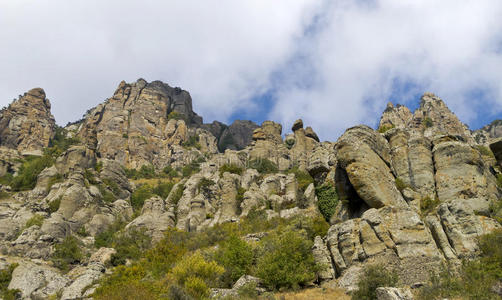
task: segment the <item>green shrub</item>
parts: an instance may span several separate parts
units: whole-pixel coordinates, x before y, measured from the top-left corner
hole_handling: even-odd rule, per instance
[[[396,274],[390,271],[386,270],[383,265],[371,265],[367,267],[366,266],[359,279],[358,286],[358,290],[352,294],[352,299],[363,300],[376,300],[376,289],[379,287],[395,287],[398,279]]]
[[[43,224],[44,218],[42,215],[36,214],[35,214],[26,222],[25,227],[26,228],[28,228],[35,225],[40,227]]]
[[[49,213],[53,213],[57,211],[59,209],[62,198],[62,196],[61,196],[56,199],[48,203],[49,209]]]
[[[113,274],[103,277],[97,289],[92,295],[93,298],[97,300],[149,299],[161,299],[161,295],[167,293],[167,289],[162,284],[143,279],[146,275],[144,268],[140,265],[135,265],[131,266],[119,266],[115,268]]]
[[[434,210],[440,203],[439,199],[437,197],[433,199],[429,196],[426,196],[421,199],[420,204],[421,213],[424,215],[426,215]]]
[[[319,210],[324,217],[326,221],[330,222],[329,221],[334,213],[339,200],[338,195],[334,186],[330,183],[325,183],[315,188],[315,192],[318,198],[318,206]]]
[[[165,175],[171,178],[174,178],[179,176],[178,172],[170,166],[166,166],[162,171]]]
[[[225,269],[221,279],[223,286],[230,288],[242,275],[249,274],[254,260],[254,255],[252,247],[245,241],[235,235],[231,235],[227,240],[221,243],[215,255],[215,261]]]
[[[98,182],[95,177],[94,173],[90,170],[89,169],[85,169],[84,172],[84,177],[91,185],[95,185],[99,183]]]
[[[197,135],[193,136],[190,136],[187,141],[183,142],[182,145],[183,147],[190,148],[192,147],[197,149],[199,150],[201,149],[201,145],[199,143],[199,136]]]
[[[62,242],[55,245],[55,250],[52,255],[51,259],[56,267],[64,271],[69,271],[69,266],[73,264],[80,263],[83,258],[83,255],[80,249],[78,239],[72,236],[67,236]]]
[[[172,189],[174,185],[174,183],[172,182],[162,182],[159,180],[152,190],[153,194],[155,194],[159,196],[163,199],[167,198]]]
[[[12,278],[12,273],[14,270],[18,265],[17,263],[13,263],[15,264],[10,264],[7,269],[0,270],[0,295],[3,299],[7,300],[12,299],[12,300],[17,299],[16,294],[20,291],[16,290],[10,290],[9,291],[8,286]]]
[[[178,185],[176,189],[173,191],[172,192],[173,194],[171,198],[171,203],[177,206],[180,199],[182,198],[185,187],[184,185]]]
[[[244,169],[235,164],[223,164],[219,169],[220,177],[223,176],[223,173],[228,172],[233,174],[242,175]]]
[[[103,167],[103,163],[104,162],[100,161],[98,162],[97,162],[94,168],[96,172],[100,173],[102,171]]]
[[[259,159],[254,159],[248,162],[248,168],[256,169],[260,174],[264,174],[275,173],[279,170],[276,164],[269,160],[265,158],[257,158]]]
[[[50,177],[48,183],[47,187],[47,191],[50,191],[51,187],[55,184],[58,183],[63,182],[63,176],[61,174],[57,174],[57,175]]]
[[[422,121],[422,125],[428,128],[433,126],[433,122],[431,118],[429,117],[425,117]]]
[[[405,183],[401,178],[397,177],[396,176],[395,183],[395,184],[398,190],[401,192],[405,189],[411,187]]]
[[[129,179],[150,179],[159,177],[157,174],[153,165],[143,165],[139,170],[135,169],[133,169],[123,168],[126,175]]]
[[[497,186],[500,188],[502,188],[502,174],[497,174],[497,179],[496,177],[497,181]]]
[[[131,205],[135,211],[141,211],[142,208],[145,201],[153,196],[153,188],[148,184],[143,184],[136,188],[131,195],[130,202],[131,200]]]
[[[220,266],[214,261],[207,262],[200,252],[196,251],[195,253],[183,257],[174,267],[169,274],[169,278],[178,285],[184,288],[187,294],[188,294],[196,299],[199,299],[208,297],[210,292],[209,287],[214,286],[219,276],[224,272],[224,268]]]
[[[311,250],[312,242],[298,232],[292,231],[284,231],[286,232],[270,234],[261,240],[259,244],[260,249],[257,262],[255,275],[262,279],[265,285],[272,289],[296,289],[314,279],[318,267],[315,262]]]
[[[99,233],[95,236],[94,246],[97,248],[106,247],[111,247],[113,242],[113,238],[115,234],[116,233],[122,229],[123,229],[126,224],[122,221],[118,220],[113,223],[105,230]]]
[[[120,195],[121,191],[121,189],[116,182],[108,178],[104,178],[103,181],[103,183],[107,185],[111,190],[114,196]]]
[[[127,259],[138,259],[142,254],[145,251],[151,246],[151,238],[144,233],[144,231],[138,230],[130,230],[127,232],[120,232],[114,235],[112,241],[112,247],[116,249],[116,253],[111,256],[111,264],[115,266],[121,265],[126,263]]]
[[[494,157],[494,155],[492,151],[487,147],[482,145],[478,145],[474,147],[484,156]]]
[[[378,130],[379,133],[384,133],[389,130],[396,127],[394,126],[396,125],[390,124],[384,124],[384,125],[379,127]]]
[[[107,203],[112,203],[117,199],[115,195],[107,189],[106,185],[102,184],[98,185],[98,188],[102,197],[102,200]]]
[[[123,133],[122,136],[123,138],[127,139],[129,137],[127,133]]]
[[[168,120],[173,119],[178,120],[182,120],[186,121],[186,119],[184,115],[178,112],[174,111],[173,111],[168,114]]]
[[[10,197],[11,195],[12,194],[6,191],[0,191],[0,199],[6,199]]]
[[[246,191],[245,189],[239,186],[237,190],[236,200],[237,208],[239,215],[241,212],[241,205],[244,200],[244,195]]]
[[[154,278],[159,279],[163,278],[172,268],[178,260],[180,260],[187,252],[187,248],[183,240],[176,229],[172,228],[165,233],[165,238],[154,247],[146,252],[143,259],[141,261],[142,265],[151,273]]]
[[[288,170],[287,173],[294,173],[297,181],[298,183],[298,189],[303,193],[311,183],[314,183],[314,180],[308,172],[301,170],[296,166],[294,166],[294,167]]]
[[[38,175],[46,168],[52,166],[55,160],[52,156],[48,154],[44,154],[43,156],[32,156],[26,157],[18,172],[17,176],[13,177],[10,185],[14,191],[30,190],[34,188],[36,184]]]
[[[0,184],[4,185],[8,185],[10,186],[12,182],[13,176],[11,173],[6,173],[6,174],[0,177]]]
[[[196,187],[198,191],[206,194],[210,192],[210,187],[216,184],[215,183],[213,180],[203,177],[198,183]]]

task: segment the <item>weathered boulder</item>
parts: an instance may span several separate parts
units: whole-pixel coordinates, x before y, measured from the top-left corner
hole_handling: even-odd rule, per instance
[[[50,111],[51,105],[45,94],[44,90],[40,88],[36,88],[29,91],[6,107],[0,111],[0,146],[4,146],[10,148],[19,150],[21,153],[41,155],[43,148],[48,146],[50,139],[55,135],[55,121]]]
[[[428,270],[436,269],[442,261],[442,256],[428,228],[417,213],[408,208],[397,208],[388,206],[378,209],[369,209],[359,218],[351,219],[333,226],[329,229],[327,237],[327,244],[338,277],[344,277],[346,272],[352,267],[362,264],[370,264],[376,262],[383,262],[394,265],[403,282],[410,284],[428,278]]]
[[[348,129],[337,142],[336,147],[336,153],[338,160],[338,166],[346,172],[348,179],[360,198],[370,207],[379,208],[386,205],[399,206],[407,205],[402,196],[395,186],[395,179],[389,167],[391,158],[389,146],[386,140],[379,134],[367,126],[359,126]],[[346,194],[346,187],[342,185],[337,186],[341,192]],[[354,199],[347,198],[350,202]]]
[[[466,143],[453,136],[439,136],[434,139],[433,156],[436,170],[435,177],[435,183],[438,197],[441,202],[456,201],[463,199],[469,199],[476,211],[487,213],[492,201],[497,201],[498,197],[498,193],[495,178],[490,172],[479,152]]]
[[[126,226],[126,230],[130,230],[134,229],[139,230],[144,230],[145,234],[149,235],[154,243],[159,241],[163,238],[163,233],[170,227],[174,227],[175,223],[175,213],[167,207],[165,201],[158,196],[155,196],[145,201],[140,215]]]
[[[316,236],[314,242],[312,250],[315,262],[323,268],[317,273],[318,281],[323,281],[330,280],[335,278],[335,272],[332,265],[331,261],[331,257],[327,247],[323,240],[320,236]]]
[[[57,270],[45,265],[40,265],[27,261],[19,263],[19,266],[15,268],[12,274],[12,279],[8,287],[10,289],[16,289],[20,290],[22,299],[33,299],[40,298],[45,299],[61,290],[68,284],[69,280],[60,274]]]

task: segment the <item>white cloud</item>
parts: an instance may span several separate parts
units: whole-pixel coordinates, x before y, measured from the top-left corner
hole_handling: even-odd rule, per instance
[[[392,92],[393,82],[395,78],[412,82],[424,89],[434,92],[443,98],[462,120],[470,121],[479,116],[472,110],[477,104],[467,95],[475,89],[481,89],[492,98],[493,112],[500,112],[502,107],[502,55],[496,51],[500,48],[502,1],[458,1],[450,0],[402,1],[382,0],[378,1],[326,1],[321,16],[321,23],[311,40],[311,47],[306,51],[318,78],[314,84],[306,89],[286,87],[278,94],[278,101],[271,117],[289,125],[301,113],[305,123],[313,125],[322,137],[334,139],[347,127],[360,123],[374,125]]]
[[[132,1],[116,0],[112,1],[90,0],[71,1],[61,0],[10,0],[0,2],[0,71],[0,104],[7,105],[13,97],[33,87],[42,86],[53,103],[53,112],[60,123],[76,119],[87,109],[99,103],[111,95],[121,80],[132,81],[142,77],[149,81],[160,80],[187,90],[192,94],[196,111],[203,115],[208,121],[217,118],[223,121],[238,108],[251,107],[250,97],[268,88],[270,73],[292,53],[295,39],[301,37],[305,25],[308,21],[315,5],[306,0],[292,0],[274,1],[260,0],[238,1],[229,0],[199,1],[190,0],[176,1]]]
[[[53,112],[60,124],[78,119],[84,111],[109,97],[121,80],[132,81],[142,77],[149,81],[158,79],[187,90],[193,95],[195,110],[209,121],[216,119],[225,121],[237,110],[254,110],[256,105],[251,99],[266,91],[271,92],[276,102],[268,117],[281,122],[288,128],[296,118],[301,117],[318,132],[322,139],[335,139],[346,128],[361,122],[374,125],[393,91],[395,80],[414,83],[414,90],[401,92],[404,103],[417,92],[434,91],[466,122],[479,119],[480,111],[492,113],[502,112],[502,2],[495,0],[422,0],[338,1],[290,0],[277,1],[257,0],[238,1],[230,0],[179,1],[81,0],[4,0],[0,5],[0,105],[7,105],[14,96],[36,86],[44,87],[53,104]],[[486,97],[481,105],[471,95],[480,89]]]

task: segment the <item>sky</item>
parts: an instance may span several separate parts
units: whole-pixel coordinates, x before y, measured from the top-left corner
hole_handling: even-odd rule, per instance
[[[0,5],[0,106],[6,106],[15,98],[34,87],[43,87],[52,104],[52,112],[60,125],[80,119],[85,112],[112,95],[120,81],[135,82],[139,77],[151,81],[158,80],[188,90],[192,96],[194,109],[207,122],[217,120],[229,123],[236,119],[250,119],[258,123],[268,119],[282,123],[286,133],[296,119],[302,118],[306,126],[312,126],[322,140],[335,140],[347,128],[361,123],[375,127],[388,101],[416,108],[423,92],[432,92],[441,97],[463,122],[476,129],[502,116],[502,1],[498,0],[374,0],[203,0],[156,1],[150,0],[1,0]]]

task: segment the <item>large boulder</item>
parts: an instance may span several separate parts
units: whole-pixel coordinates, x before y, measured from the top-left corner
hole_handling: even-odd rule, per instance
[[[391,158],[388,142],[379,134],[367,126],[357,126],[347,130],[338,141],[336,145],[336,152],[338,160],[338,165],[346,174],[351,185],[355,190],[360,198],[370,207],[379,208],[387,205],[398,206],[407,205],[402,196],[395,186],[395,179],[389,167]],[[345,186],[339,185],[339,189],[342,194],[347,194],[344,190]],[[354,200],[348,198],[349,202]]]

